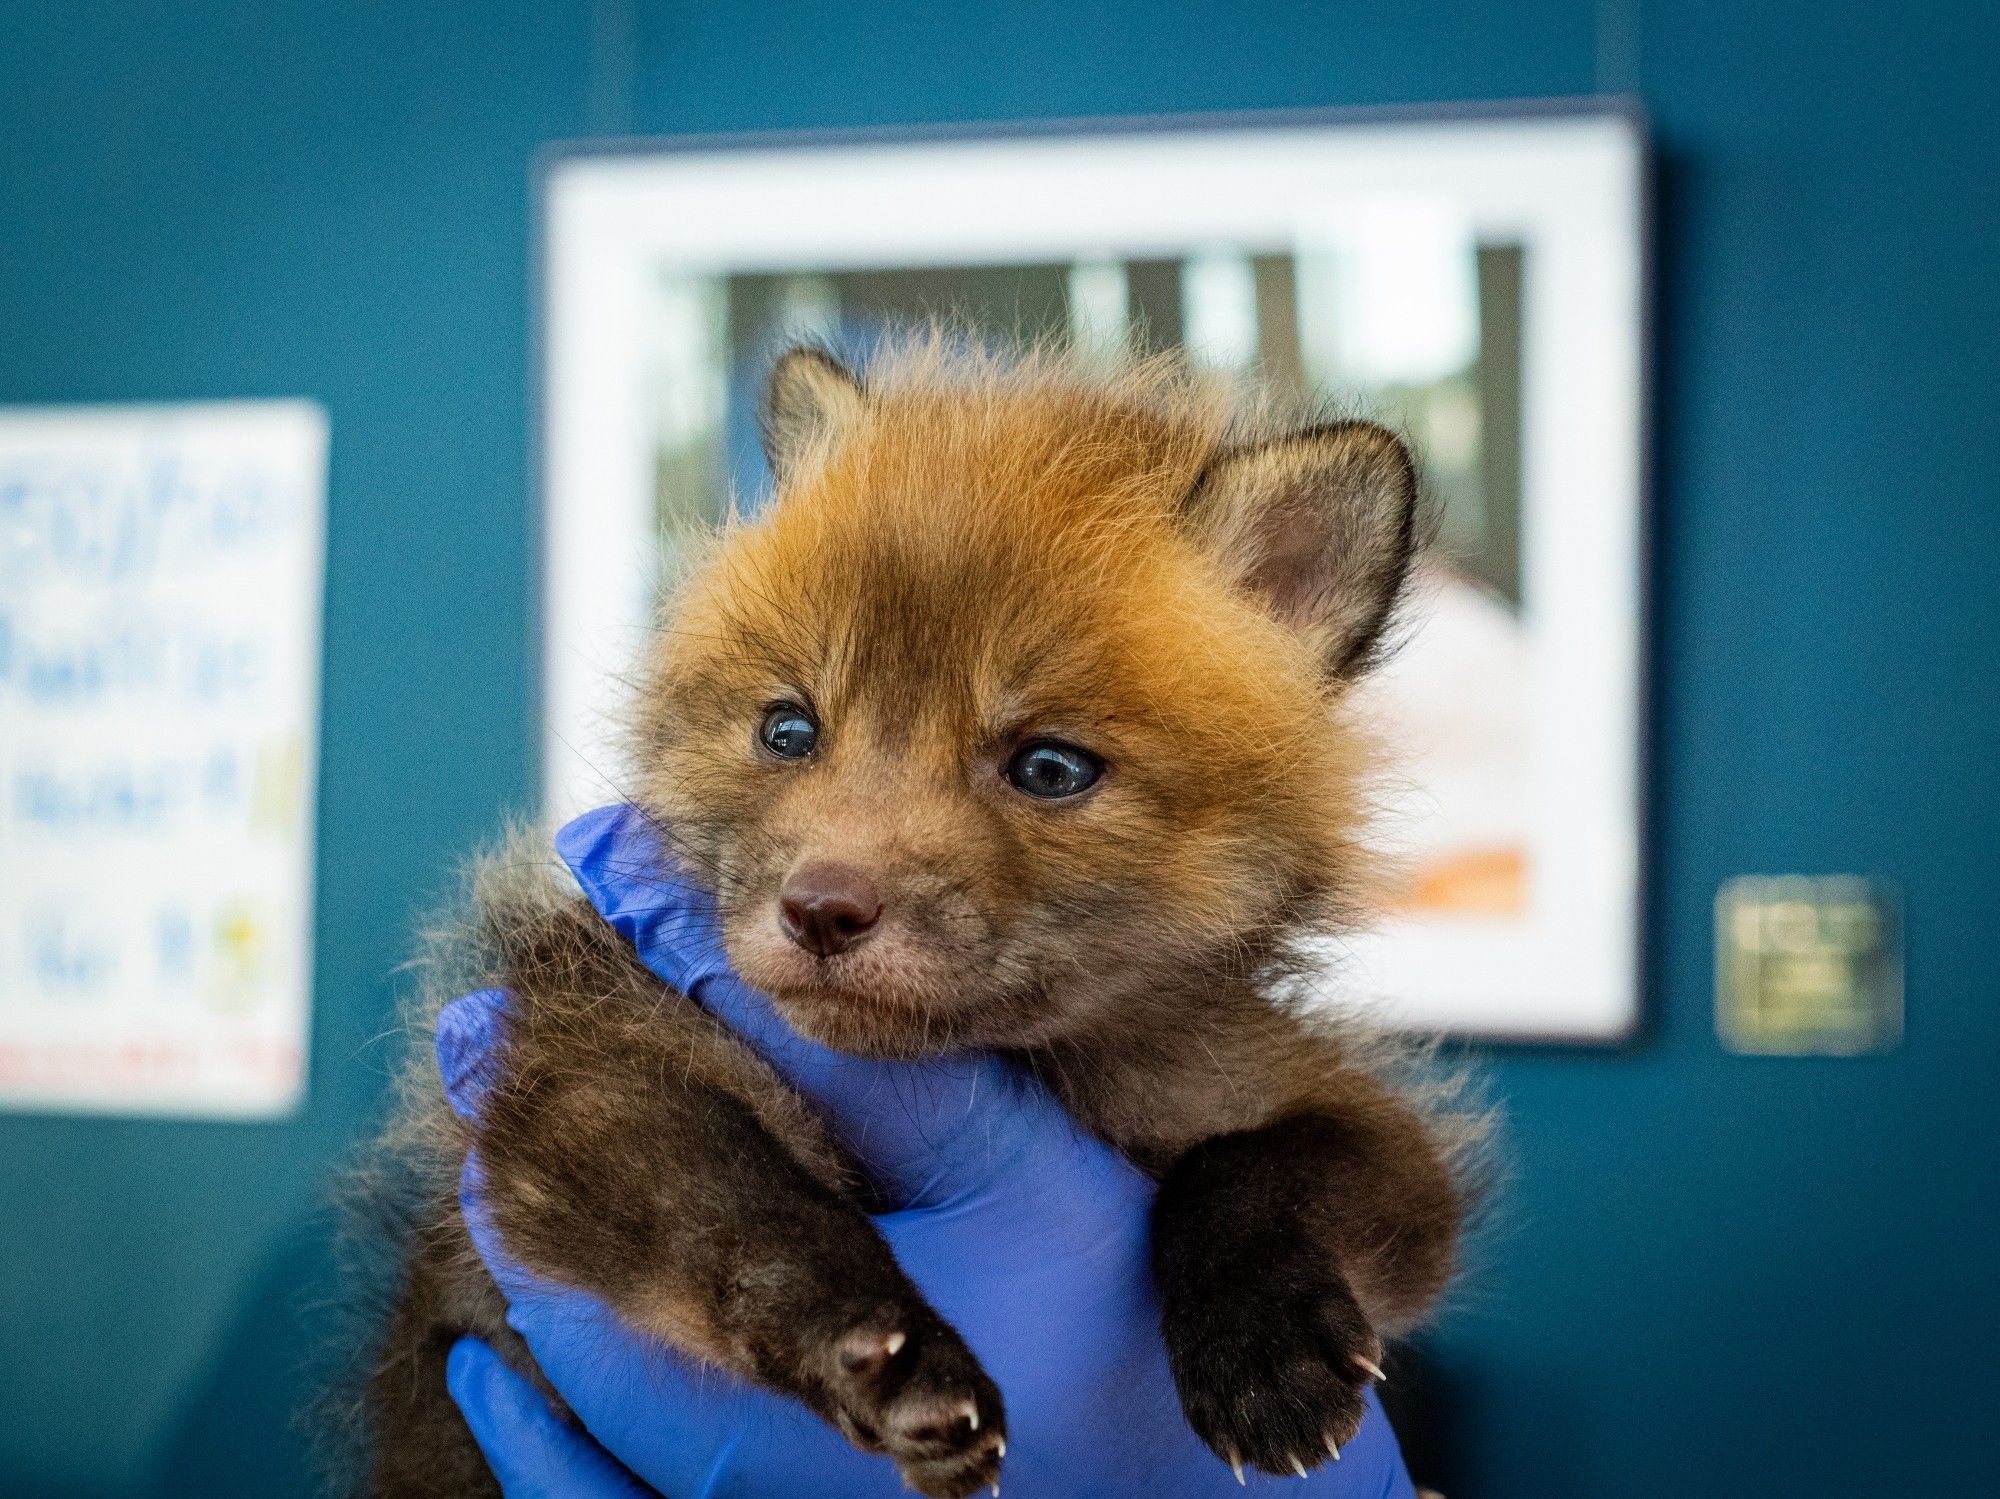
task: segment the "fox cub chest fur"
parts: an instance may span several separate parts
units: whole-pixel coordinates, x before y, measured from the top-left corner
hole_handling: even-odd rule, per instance
[[[1416,477],[1401,442],[1367,422],[1290,425],[1174,365],[952,355],[933,342],[889,350],[858,374],[813,348],[776,362],[763,427],[780,492],[759,520],[730,529],[680,590],[655,642],[632,730],[638,799],[682,870],[712,891],[731,963],[804,1035],[851,1052],[900,1056],[997,1049],[1047,1080],[1076,1118],[1159,1179],[1153,1249],[1167,1348],[1188,1421],[1224,1462],[1301,1472],[1354,1435],[1384,1339],[1421,1318],[1452,1275],[1466,1188],[1455,1160],[1472,1124],[1388,1079],[1371,1043],[1289,1005],[1300,937],[1338,929],[1357,907],[1367,751],[1345,696],[1379,651],[1418,545]],[[543,1276],[592,1291],[638,1329],[809,1404],[860,1446],[886,1452],[921,1493],[964,1496],[998,1478],[1006,1431],[1003,1394],[901,1271],[869,1219],[857,1171],[796,1094],[693,1002],[657,980],[579,897],[514,876],[482,882],[472,982],[511,989],[505,1050],[476,1121],[456,1122],[432,1085],[402,1132],[433,1181],[371,1385],[372,1490],[383,1495],[496,1492],[445,1393],[442,1360],[455,1336],[475,1330],[530,1367],[457,1217],[456,1171],[476,1146],[493,1226],[510,1255]]]

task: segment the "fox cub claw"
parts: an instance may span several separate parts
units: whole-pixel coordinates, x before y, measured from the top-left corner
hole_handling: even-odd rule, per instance
[[[1382,1344],[1337,1268],[1327,1265],[1274,1274],[1268,1266],[1236,1276],[1218,1276],[1211,1289],[1184,1294],[1166,1308],[1167,1343],[1184,1411],[1192,1428],[1223,1462],[1239,1472],[1247,1465],[1275,1475],[1300,1475],[1337,1456],[1357,1432],[1364,1414],[1363,1393],[1384,1356]]]
[[[827,1415],[858,1448],[891,1456],[908,1486],[934,1499],[960,1499],[997,1482],[1006,1445],[1004,1408],[998,1390],[956,1333],[937,1318],[884,1310],[864,1318],[836,1340],[825,1379]]]

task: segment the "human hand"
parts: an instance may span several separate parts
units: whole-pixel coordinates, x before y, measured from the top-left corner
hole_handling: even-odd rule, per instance
[[[837,1053],[793,1034],[766,999],[729,972],[709,898],[678,880],[641,813],[622,806],[585,815],[559,833],[556,845],[595,906],[661,977],[717,1015],[824,1111],[896,1209],[875,1219],[906,1271],[970,1345],[1005,1395],[1009,1437],[1002,1480],[1010,1494],[1066,1499],[1135,1493],[1191,1499],[1237,1493],[1236,1478],[1187,1428],[1167,1364],[1148,1252],[1153,1184],[1112,1148],[1082,1134],[1043,1087],[992,1056],[892,1063]],[[800,1404],[715,1370],[628,1329],[592,1296],[535,1280],[507,1262],[477,1210],[476,1162],[469,1164],[465,1205],[480,1250],[510,1300],[510,1320],[589,1434],[556,1419],[531,1386],[481,1343],[462,1341],[450,1360],[451,1389],[510,1499],[559,1494],[598,1499],[722,1494],[896,1496],[903,1491],[888,1460],[859,1452]],[[1368,1416],[1355,1440],[1305,1480],[1283,1479],[1290,1494],[1405,1499],[1413,1494],[1392,1434],[1370,1392]],[[506,996],[489,990],[450,1005],[439,1021],[438,1053],[454,1108],[474,1113],[498,1038]]]

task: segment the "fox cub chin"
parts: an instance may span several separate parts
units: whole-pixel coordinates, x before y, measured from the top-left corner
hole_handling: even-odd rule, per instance
[[[683,585],[653,645],[632,728],[637,797],[684,867],[713,889],[733,966],[807,1036],[861,1054],[998,1049],[1045,1080],[1075,1117],[1159,1180],[1153,1248],[1167,1347],[1188,1422],[1223,1460],[1283,1474],[1319,1463],[1355,1433],[1383,1340],[1424,1316],[1452,1276],[1468,1188],[1461,1162],[1479,1121],[1387,1071],[1380,1045],[1296,1003],[1302,938],[1339,929],[1358,908],[1369,750],[1346,693],[1379,653],[1420,541],[1414,465],[1397,437],[1367,422],[1282,423],[1269,407],[1174,362],[968,353],[932,336],[885,349],[858,375],[821,350],[796,347],[776,361],[763,408],[764,438],[780,491],[759,519],[729,529]],[[433,1080],[416,1088],[387,1149],[418,1187],[393,1310],[367,1386],[373,1494],[498,1493],[445,1391],[444,1354],[468,1330],[535,1372],[467,1238],[454,1194],[460,1163],[477,1146],[493,1223],[509,1254],[542,1276],[593,1292],[640,1330],[806,1403],[928,1495],[963,1496],[997,1479],[1005,1425],[1001,1397],[958,1336],[905,1277],[866,1214],[865,1183],[798,1096],[695,1004],[650,974],[574,892],[521,877],[528,855],[494,861],[475,892],[475,957],[438,984],[506,985],[515,995],[496,1080],[475,1123],[459,1123]]]

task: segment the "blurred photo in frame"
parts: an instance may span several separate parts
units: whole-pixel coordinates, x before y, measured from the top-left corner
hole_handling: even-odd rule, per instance
[[[1488,114],[1304,116],[833,136],[644,142],[560,152],[547,165],[542,200],[543,793],[551,817],[616,798],[625,779],[614,725],[674,553],[699,531],[769,497],[756,420],[760,378],[777,347],[807,337],[859,359],[884,332],[936,319],[1002,341],[1053,335],[1088,349],[1169,348],[1395,426],[1418,452],[1439,524],[1399,651],[1357,691],[1391,743],[1397,778],[1381,788],[1380,833],[1394,856],[1376,898],[1384,919],[1326,953],[1328,993],[1373,1004],[1393,1023],[1491,1039],[1614,1041],[1636,1026],[1642,622],[1644,136],[1628,110],[1590,104]]]

